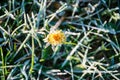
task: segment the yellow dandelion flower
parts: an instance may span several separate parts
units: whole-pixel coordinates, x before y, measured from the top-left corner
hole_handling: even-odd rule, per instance
[[[66,40],[65,35],[61,30],[57,30],[53,32],[48,34],[46,39],[44,40],[47,42],[53,45],[56,45],[63,44],[65,41]]]

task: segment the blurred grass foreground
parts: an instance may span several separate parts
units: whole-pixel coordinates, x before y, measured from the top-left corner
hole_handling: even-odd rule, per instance
[[[0,0],[0,80],[120,80],[120,0]]]

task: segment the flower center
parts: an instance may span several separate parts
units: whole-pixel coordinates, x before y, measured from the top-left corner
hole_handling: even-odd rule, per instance
[[[61,36],[58,34],[54,34],[56,35],[53,35],[54,40],[58,41],[61,40]]]

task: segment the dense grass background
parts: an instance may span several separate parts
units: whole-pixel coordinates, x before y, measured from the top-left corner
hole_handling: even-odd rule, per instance
[[[0,76],[1,80],[30,80],[119,80],[120,78],[120,4],[119,0],[1,0],[0,3]],[[44,40],[49,33],[51,29],[63,16],[64,20],[57,26],[57,29],[62,30],[66,36],[66,40],[65,44],[54,46],[47,44]]]

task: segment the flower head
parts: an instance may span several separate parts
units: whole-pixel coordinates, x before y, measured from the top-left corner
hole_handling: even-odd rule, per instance
[[[66,40],[65,35],[61,30],[57,30],[55,31],[54,31],[48,34],[46,39],[44,40],[47,42],[53,45],[56,45],[63,44],[65,41]]]

